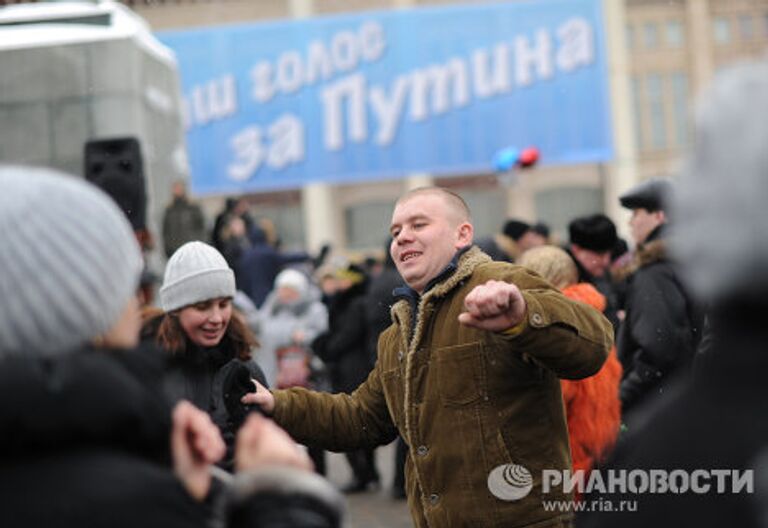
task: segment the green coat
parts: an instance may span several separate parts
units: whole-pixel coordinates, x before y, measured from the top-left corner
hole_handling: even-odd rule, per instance
[[[568,299],[543,279],[519,266],[493,261],[476,247],[462,255],[455,273],[425,293],[419,302],[416,327],[410,342],[411,308],[405,300],[392,306],[393,324],[380,335],[377,364],[366,381],[352,395],[315,393],[300,389],[275,392],[275,420],[300,442],[319,445],[331,450],[345,450],[388,443],[400,432],[410,447],[406,465],[406,488],[411,511],[417,527],[483,527],[562,526],[571,514],[545,511],[541,500],[567,500],[571,497],[554,491],[542,496],[541,469],[570,469],[568,436],[558,378],[577,379],[592,375],[600,369],[612,344],[612,326],[599,312],[586,305]],[[474,287],[493,279],[516,283],[527,302],[527,327],[516,337],[473,329],[457,323],[465,297]],[[523,465],[533,477],[533,490],[524,498],[514,501],[498,499],[489,489],[489,475],[496,467],[512,463]]]

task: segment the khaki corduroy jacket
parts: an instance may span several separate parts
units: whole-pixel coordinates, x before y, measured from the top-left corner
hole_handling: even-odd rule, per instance
[[[569,299],[537,275],[521,267],[492,260],[475,247],[462,254],[455,272],[419,298],[414,330],[410,303],[402,299],[392,307],[393,324],[379,337],[378,360],[367,380],[353,394],[326,394],[297,389],[275,392],[274,419],[299,441],[337,451],[388,444],[399,432],[410,446],[406,464],[406,491],[414,521],[417,527],[533,527],[568,526],[571,514],[546,510],[541,501],[571,500],[571,496],[558,491],[542,492],[542,469],[570,470],[569,444],[559,379],[581,379],[599,371],[613,343],[613,327],[596,309]],[[515,337],[475,329],[457,323],[465,297],[473,288],[492,279],[512,282],[520,288],[527,304],[527,327]],[[500,500],[499,485],[488,483],[492,470],[510,464],[522,465],[532,476],[532,490],[520,500]]]

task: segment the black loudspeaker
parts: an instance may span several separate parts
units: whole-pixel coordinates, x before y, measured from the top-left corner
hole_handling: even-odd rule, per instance
[[[84,173],[85,179],[91,182],[99,187],[112,197],[128,218],[134,230],[142,230],[146,228],[146,190],[143,163],[139,142],[136,138],[130,137],[120,138],[102,139],[89,141],[85,144],[84,157],[85,162]]]

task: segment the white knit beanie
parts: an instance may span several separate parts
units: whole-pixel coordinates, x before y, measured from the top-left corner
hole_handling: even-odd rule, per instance
[[[48,169],[0,165],[0,357],[21,354],[51,355],[73,350],[110,329],[118,319],[136,289],[143,264],[138,244],[126,218],[111,198],[94,186],[78,178]]]
[[[173,253],[166,266],[163,284],[160,290],[160,299],[163,310],[169,312],[196,303],[221,297],[234,297],[236,291],[234,274],[219,251],[209,245],[199,241],[193,241],[185,244]]]
[[[282,271],[276,276],[275,283],[276,288],[284,287],[293,289],[302,296],[304,296],[308,287],[308,279],[304,274],[294,269],[289,268]]]

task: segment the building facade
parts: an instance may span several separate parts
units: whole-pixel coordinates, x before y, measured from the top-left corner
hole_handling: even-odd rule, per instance
[[[400,194],[410,188],[433,183],[453,188],[466,198],[474,213],[478,235],[495,233],[507,217],[546,222],[562,238],[568,221],[575,216],[600,211],[611,215],[625,234],[626,213],[618,207],[616,196],[636,182],[649,177],[676,174],[686,147],[692,142],[690,113],[696,96],[718,70],[740,59],[765,55],[768,48],[768,0],[603,0],[609,67],[615,158],[611,163],[539,167],[523,172],[515,185],[506,185],[491,174],[469,174],[452,177],[434,177],[428,174],[403,174],[400,179],[350,185],[314,184],[295,190],[247,195],[255,214],[272,218],[286,246],[315,249],[325,242],[356,252],[383,248],[393,203]],[[198,0],[130,0],[124,1],[157,31],[277,19],[300,18],[377,9],[393,9],[463,3],[454,1],[426,0]],[[202,199],[210,218],[223,206],[224,196]]]

